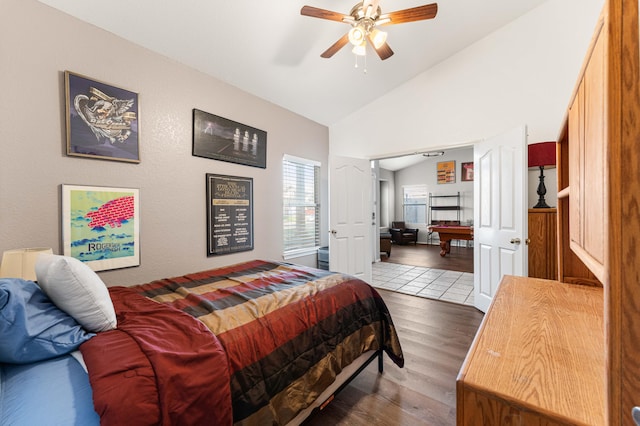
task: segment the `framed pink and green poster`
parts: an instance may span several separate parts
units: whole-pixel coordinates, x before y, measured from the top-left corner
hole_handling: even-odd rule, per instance
[[[62,185],[62,230],[64,255],[78,259],[90,266],[92,270],[97,271],[139,266],[140,262],[140,241],[139,236],[140,224],[139,189],[92,186]]]

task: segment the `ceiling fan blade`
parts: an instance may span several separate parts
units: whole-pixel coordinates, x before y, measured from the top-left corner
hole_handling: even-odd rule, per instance
[[[431,4],[425,5],[393,12],[386,14],[385,17],[389,17],[390,21],[381,25],[390,25],[411,22],[422,20],[431,19],[436,16],[438,9],[437,3],[433,3]]]
[[[335,43],[324,52],[321,55],[321,57],[326,58],[330,58],[349,42],[348,33],[342,37]]]
[[[394,53],[390,47],[386,42],[382,44],[379,48],[376,49],[372,38],[370,34],[368,38],[370,45],[375,48],[374,49],[382,61],[383,60],[390,58]]]
[[[343,22],[347,19],[348,20],[352,17],[340,13],[305,5],[301,10],[301,15],[330,20],[334,21]]]

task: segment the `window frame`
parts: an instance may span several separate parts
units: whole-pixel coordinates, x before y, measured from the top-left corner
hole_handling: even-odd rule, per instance
[[[415,184],[411,185],[406,185],[402,186],[402,205],[403,219],[408,225],[415,226],[427,226],[427,222],[428,190],[428,185],[424,184]],[[424,216],[424,222],[415,222],[407,220],[407,214],[406,212],[407,206],[415,207],[418,206],[423,206],[424,210],[423,214]],[[407,203],[407,191],[412,192],[415,194],[420,193],[424,193],[424,203]],[[422,199],[419,197],[415,197],[411,199]]]
[[[321,220],[321,162],[309,159],[284,154],[282,161],[282,224],[283,260],[309,255],[316,253],[321,244],[320,232]],[[293,214],[285,212],[288,209],[294,209],[297,207],[305,207],[305,211],[309,208],[313,208],[314,228],[313,245],[306,245],[296,248],[287,248],[294,239],[288,240],[287,227],[286,220]],[[303,201],[302,204],[290,203],[287,201],[291,198],[286,195],[288,178],[285,174],[287,172],[286,167],[287,162],[307,168],[305,173],[312,171],[308,168],[313,168],[313,197],[314,201],[310,203]],[[310,196],[310,192],[304,192],[303,198]],[[305,212],[304,218],[305,223],[309,217]],[[305,238],[301,237],[297,241],[301,242]]]

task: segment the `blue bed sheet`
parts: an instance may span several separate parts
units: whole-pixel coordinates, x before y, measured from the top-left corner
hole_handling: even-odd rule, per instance
[[[5,364],[0,364],[0,425],[7,426],[40,425],[80,425],[84,426],[99,425],[100,421],[98,414],[93,409],[92,392],[87,374],[79,362],[70,355],[65,355],[60,357],[34,363],[21,365]]]

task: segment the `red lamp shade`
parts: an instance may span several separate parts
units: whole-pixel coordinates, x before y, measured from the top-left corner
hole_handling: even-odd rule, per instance
[[[555,166],[556,164],[556,142],[543,142],[528,145],[528,167]]]

